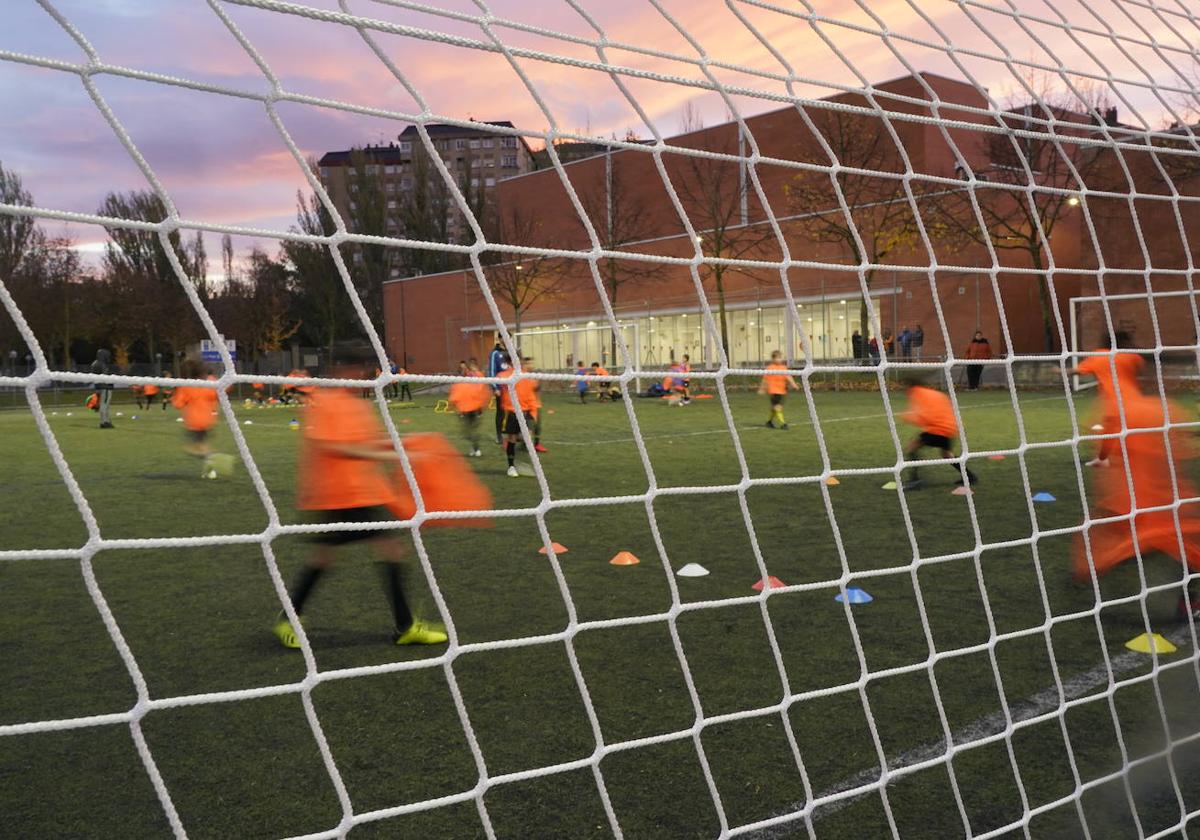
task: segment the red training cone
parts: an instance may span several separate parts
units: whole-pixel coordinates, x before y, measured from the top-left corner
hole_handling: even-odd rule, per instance
[[[782,588],[786,586],[786,584],[778,578],[774,576],[769,576],[765,582],[761,580],[757,581],[752,587],[755,591],[762,591],[765,585],[772,589]]]

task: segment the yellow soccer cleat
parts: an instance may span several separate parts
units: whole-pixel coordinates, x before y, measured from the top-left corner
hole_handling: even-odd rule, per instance
[[[272,626],[272,631],[285,648],[294,649],[300,649],[300,643],[294,628],[286,617],[282,617]]]
[[[448,641],[448,636],[444,630],[431,623],[416,619],[411,626],[403,633],[398,635],[395,640],[395,645],[428,645],[443,644]]]

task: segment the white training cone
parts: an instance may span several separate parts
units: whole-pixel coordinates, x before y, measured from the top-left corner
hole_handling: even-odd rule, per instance
[[[681,577],[699,577],[708,575],[709,571],[698,563],[689,563],[677,570],[676,574]]]
[[[1091,431],[1098,431],[1096,432],[1104,431],[1104,426],[1100,424],[1096,424],[1091,427]]]
[[[248,419],[244,421],[243,425],[247,426],[252,425],[253,425],[253,421]]]

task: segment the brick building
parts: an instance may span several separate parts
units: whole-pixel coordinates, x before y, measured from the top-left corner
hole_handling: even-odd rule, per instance
[[[1004,352],[1037,353],[1060,344],[1058,322],[1070,323],[1070,299],[1095,293],[1102,280],[1108,294],[1186,287],[1195,217],[1191,200],[1166,201],[1172,186],[1188,196],[1197,194],[1189,156],[1145,146],[1145,136],[1118,124],[1113,110],[1100,119],[1055,109],[1056,139],[1039,141],[1041,108],[1007,112],[998,124],[982,91],[961,81],[924,73],[875,85],[874,96],[884,110],[910,118],[849,114],[841,105],[871,105],[862,94],[842,94],[801,111],[791,106],[744,119],[746,130],[731,122],[668,139],[669,145],[700,152],[692,155],[646,148],[616,149],[562,167],[597,238],[594,244],[556,169],[507,178],[497,186],[500,214],[515,222],[502,227],[497,244],[535,246],[578,252],[580,257],[545,260],[500,251],[483,254],[484,273],[510,329],[520,324],[520,345],[546,369],[564,369],[577,360],[614,365],[598,283],[604,284],[626,341],[643,367],[663,366],[687,353],[695,364],[714,364],[722,332],[734,366],[757,366],[779,348],[790,360],[851,358],[862,326],[864,279],[883,339],[921,325],[925,357],[963,351],[976,327]],[[451,371],[459,358],[484,355],[497,329],[473,271],[455,271],[385,284],[386,343],[415,372]],[[837,180],[866,252],[861,259],[883,266],[864,276],[852,237],[834,231],[839,199],[826,172],[804,167],[829,163],[832,148],[846,169]],[[1021,223],[1020,204],[1031,168],[1050,249],[1035,248],[1042,238]],[[1192,312],[1173,297],[1161,307],[1159,330],[1192,342]],[[974,175],[993,215],[983,214],[1001,269],[979,238],[969,189],[955,184]],[[539,273],[545,293],[509,306],[503,293],[521,270]],[[1152,343],[1149,314],[1132,303],[1119,315],[1144,343]],[[1096,341],[1099,307],[1079,309],[1085,344]],[[722,330],[705,330],[697,286],[701,285]],[[585,256],[595,245],[630,256],[598,260],[595,275]],[[913,196],[922,221],[889,219],[889,207],[909,207]],[[1115,152],[1093,142],[1107,138],[1147,148]],[[801,328],[789,314],[785,288],[790,292]],[[723,260],[755,261],[759,266],[732,266]],[[1003,306],[1009,341],[1001,328],[999,305]],[[908,171],[940,181],[902,177]],[[756,163],[741,160],[757,149]],[[1138,197],[1129,200],[1131,177]]]

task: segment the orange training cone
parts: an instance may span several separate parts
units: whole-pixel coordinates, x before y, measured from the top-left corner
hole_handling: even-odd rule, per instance
[[[824,483],[828,486],[836,486],[840,484],[839,479],[835,476],[829,476]]]
[[[568,552],[568,548],[557,542],[552,542],[551,547],[555,554],[563,554]],[[543,545],[538,551],[538,553],[544,555],[548,554],[546,547]]]
[[[778,578],[774,576],[769,576],[765,582],[761,580],[757,581],[752,587],[755,591],[762,591],[765,585],[766,586],[772,589],[783,588],[787,585]]]
[[[610,564],[620,566],[629,566],[639,564],[640,560],[630,552],[626,551],[621,551],[610,560]]]

